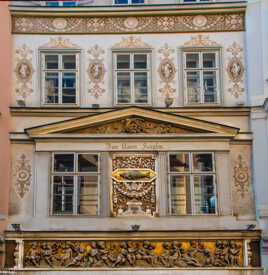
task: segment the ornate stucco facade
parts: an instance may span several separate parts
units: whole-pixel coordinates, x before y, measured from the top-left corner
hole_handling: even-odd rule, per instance
[[[92,272],[96,274],[221,274],[239,274],[256,275],[263,274],[259,254],[261,236],[256,218],[252,165],[252,146],[253,138],[250,127],[250,109],[247,105],[248,93],[246,74],[245,25],[246,4],[242,2],[184,3],[163,3],[151,1],[143,5],[95,5],[93,0],[91,5],[77,6],[73,8],[25,5],[10,5],[13,45],[11,122],[10,139],[12,143],[8,226],[6,233],[6,270],[32,274],[67,274]]]

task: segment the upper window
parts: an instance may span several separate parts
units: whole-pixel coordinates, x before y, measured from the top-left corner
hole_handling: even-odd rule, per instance
[[[190,2],[188,3],[195,2],[212,2],[215,0],[183,0],[183,2],[187,3]]]
[[[215,178],[214,155],[213,153],[193,153],[180,152],[169,154],[169,212],[171,215],[204,214],[216,214],[216,195]]]
[[[46,1],[45,5],[48,6],[54,7],[57,6],[66,6],[64,7],[72,6],[76,6],[76,1]]]
[[[190,50],[183,53],[183,63],[184,83],[185,99],[185,103],[190,104],[201,104],[199,103],[212,104],[219,103],[219,89],[220,85],[219,80],[219,51],[214,50],[190,51]]]
[[[144,4],[145,0],[114,0],[114,4]]]
[[[115,98],[116,104],[150,104],[150,91],[151,87],[149,79],[150,79],[151,69],[150,61],[151,55],[148,53],[136,52],[138,53],[127,53],[123,52],[114,54],[114,60]]]
[[[99,154],[81,153],[56,153],[53,154],[52,177],[52,214],[86,215],[99,215]]]
[[[53,52],[43,53],[41,55],[42,63],[41,67],[42,91],[42,104],[77,104],[78,96],[79,80],[79,53],[75,53],[67,52],[63,53]]]

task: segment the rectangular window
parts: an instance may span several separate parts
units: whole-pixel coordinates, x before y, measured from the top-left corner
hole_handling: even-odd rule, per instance
[[[149,82],[151,72],[150,65],[151,61],[150,60],[151,55],[148,53],[114,53],[114,58],[115,90],[115,96],[116,104],[150,104],[150,80]]]
[[[78,97],[79,77],[79,53],[67,52],[63,53],[53,52],[49,52],[45,53],[41,53],[41,66],[42,88],[42,104],[77,104]]]
[[[62,6],[68,7],[69,6],[76,6],[76,3],[78,2],[74,1],[46,1],[45,4],[47,6],[53,7]]]
[[[216,195],[215,176],[214,153],[194,153],[178,152],[178,153],[169,153],[169,213],[172,215],[189,215],[212,214],[216,214]]]
[[[53,153],[52,174],[52,214],[59,215],[63,214],[76,215],[99,215],[99,209],[99,155],[90,153]]]
[[[203,51],[185,51],[183,54],[183,65],[184,81],[185,99],[185,103],[190,104],[212,104],[219,103],[219,89],[220,85],[219,80],[219,52],[214,50],[205,50]]]
[[[144,4],[145,2],[145,0],[115,0],[114,3],[115,4]]]

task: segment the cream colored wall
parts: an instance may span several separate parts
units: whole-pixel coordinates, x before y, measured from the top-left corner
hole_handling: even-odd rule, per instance
[[[228,62],[232,57],[232,53],[226,50],[235,42],[244,50],[240,54],[242,57],[242,61],[245,67],[244,54],[245,54],[244,43],[244,32],[224,32],[219,33],[185,34],[181,33],[177,34],[151,34],[133,35],[137,38],[141,38],[141,41],[148,44],[152,49],[152,86],[153,106],[165,106],[164,100],[165,96],[158,91],[163,87],[163,82],[161,85],[159,75],[157,71],[162,55],[158,51],[167,43],[169,48],[176,51],[169,56],[173,59],[177,72],[173,83],[169,84],[176,89],[175,93],[170,95],[175,98],[173,106],[183,106],[183,90],[182,83],[180,76],[182,72],[180,64],[181,60],[178,49],[191,40],[191,36],[197,38],[200,34],[206,40],[207,45],[216,42],[222,49],[222,89],[221,94],[223,106],[235,106],[240,103],[247,104],[247,91],[244,77],[239,85],[243,90],[240,96],[236,97],[228,90],[232,88],[234,83],[230,80],[226,70]],[[106,107],[113,106],[113,85],[112,62],[112,55],[111,50],[113,46],[122,40],[120,39],[130,37],[127,35],[68,35],[64,35],[62,39],[69,39],[71,43],[76,44],[77,48],[81,49],[81,91],[80,95],[81,99],[81,106],[86,107],[90,107],[94,104],[100,104],[100,107]],[[34,70],[32,81],[27,83],[29,89],[33,89],[33,92],[29,92],[26,98],[26,106],[40,106],[39,60],[38,55],[38,49],[43,45],[49,42],[51,38],[56,39],[60,36],[54,35],[13,35],[13,68],[15,69],[19,55],[16,50],[21,49],[24,44],[33,52],[29,54],[29,60],[31,60]],[[106,71],[104,83],[100,86],[106,90],[98,99],[88,92],[90,85],[89,78],[86,70],[87,70],[91,56],[87,53],[89,49],[96,44],[104,50],[104,64]],[[15,92],[17,86],[22,84],[17,82],[15,72],[13,72],[13,98],[12,105],[17,105],[17,100],[23,97]]]

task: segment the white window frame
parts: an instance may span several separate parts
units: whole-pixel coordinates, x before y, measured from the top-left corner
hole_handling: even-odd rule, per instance
[[[42,105],[55,106],[76,106],[80,104],[80,74],[81,76],[80,69],[80,57],[81,53],[80,50],[65,50],[44,49],[40,50],[40,81],[41,99],[41,103]],[[76,92],[75,103],[62,103],[62,74],[68,72],[75,72],[76,74]],[[45,72],[58,72],[59,74],[59,83],[58,87],[59,91],[58,94],[59,100],[58,98],[58,103],[49,103],[45,102]],[[75,55],[76,57],[76,68],[74,69],[63,69],[62,66],[62,56],[64,55]],[[48,55],[57,55],[59,56],[58,61],[59,59],[59,68],[57,69],[45,69],[45,56]]]
[[[100,153],[92,152],[52,152],[51,163],[50,186],[50,215],[53,216],[100,216],[101,192],[101,174],[100,166],[101,160],[100,161],[101,156]],[[78,177],[81,176],[89,175],[93,175],[97,174],[98,178],[97,188],[98,192],[97,201],[98,204],[97,211],[96,215],[86,214],[79,214],[78,212],[79,194],[79,184]],[[54,213],[53,211],[54,195],[54,184],[53,177],[56,176],[73,176],[73,185],[74,183],[73,192],[73,213]],[[98,155],[98,171],[96,172],[78,172],[78,155],[81,154],[85,154]],[[55,155],[60,155],[60,154],[64,155],[66,154],[70,155],[73,154],[74,156],[74,171],[72,172],[55,172],[54,169],[54,159]]]
[[[216,0],[192,0],[190,1],[180,0],[181,3],[186,3],[186,4],[190,3],[188,4],[197,3],[203,3],[212,2],[216,2]]]
[[[174,152],[169,152],[168,155],[168,211],[169,215],[174,216],[214,216],[218,215],[218,211],[217,207],[218,203],[218,196],[217,191],[216,176],[215,153],[213,152],[208,152],[188,151],[178,151]],[[194,207],[195,209],[194,196],[194,177],[197,176],[203,176],[205,175],[209,175],[213,176],[213,181],[215,193],[215,213],[196,213]],[[189,176],[190,178],[190,191],[191,209],[191,213],[181,214],[174,214],[172,213],[171,188],[171,176]],[[170,155],[174,155],[175,154],[189,154],[189,162],[190,166],[188,172],[176,172],[170,171]],[[193,155],[196,154],[210,154],[212,155],[212,159],[213,171],[199,171],[197,172],[193,171]],[[186,194],[186,200],[187,198],[187,192]]]
[[[150,106],[152,101],[152,82],[151,84],[152,78],[152,54],[151,50],[143,50],[127,51],[121,50],[119,51],[113,51],[113,69],[114,91],[114,105],[121,106],[137,105],[144,106]],[[148,99],[147,103],[135,103],[135,96],[134,77],[134,73],[137,72],[147,72],[148,97]],[[130,72],[130,86],[131,84],[130,90],[131,88],[130,95],[130,102],[128,103],[118,103],[117,77],[117,72]],[[146,54],[147,56],[147,69],[134,69],[134,55],[136,54]],[[117,55],[130,55],[130,69],[117,69]]]
[[[219,105],[221,102],[221,65],[222,67],[221,58],[221,49],[218,47],[212,47],[208,48],[181,48],[182,72],[183,82],[184,100],[184,104],[187,105],[194,105],[192,106],[201,105]],[[203,84],[203,71],[215,71],[216,73],[216,87],[217,85],[216,92],[216,97],[218,99],[214,102],[205,102],[204,99],[204,88],[202,82]],[[187,72],[191,72],[190,71],[194,72],[195,71],[199,71],[200,73],[200,102],[188,102],[187,85]],[[216,67],[212,68],[203,68],[202,55],[204,53],[215,53],[216,55]],[[199,68],[186,68],[186,54],[190,54],[188,53],[192,53],[194,54],[198,53],[199,55]]]

